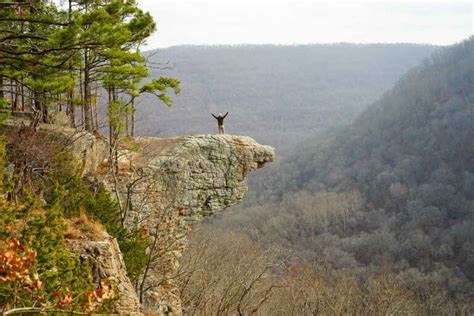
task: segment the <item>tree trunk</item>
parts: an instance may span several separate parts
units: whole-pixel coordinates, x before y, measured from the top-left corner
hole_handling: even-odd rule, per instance
[[[31,126],[35,131],[42,120],[42,105],[37,92],[33,90],[32,95],[32,105],[33,115],[33,119],[31,123]]]
[[[114,155],[115,171],[114,169],[115,174],[118,174],[118,141],[119,133],[118,135],[118,130],[115,125],[113,129],[113,135],[114,151]],[[112,92],[113,102],[117,102],[117,93],[115,89],[113,88],[112,87]],[[111,125],[118,124],[117,122],[116,122]]]
[[[116,169],[115,164],[116,166],[117,161],[115,161],[116,156],[115,153],[116,149],[115,134],[114,121],[112,116],[111,118],[112,112],[111,114],[109,109],[108,108],[109,132],[109,149],[110,159],[109,157],[111,171],[115,174]],[[109,88],[108,91],[108,101],[110,107],[110,103],[114,101],[115,99],[113,88]]]
[[[133,97],[131,104],[131,136],[132,138],[135,137],[135,110],[136,112],[135,105],[135,100]]]
[[[98,85],[96,82],[95,89],[95,93],[94,91],[95,97],[94,104],[93,111],[94,109],[93,122],[93,128],[94,132],[98,132],[99,130],[99,98]]]
[[[19,106],[20,90],[20,85],[18,81],[15,81],[15,88],[14,86],[15,91],[14,96],[15,96],[13,104],[14,111],[18,111]]]
[[[90,81],[89,56],[88,49],[85,49],[84,54],[84,86],[83,90],[84,94],[83,106],[84,116],[84,125],[86,131],[92,131],[92,127],[91,108],[91,92]]]
[[[83,86],[82,73],[83,73],[82,69],[79,69],[79,88],[80,100],[80,104],[83,105],[84,103],[84,97]],[[84,107],[82,106],[80,107],[81,127],[83,128],[85,123],[84,112]]]
[[[41,102],[42,115],[42,119],[43,123],[49,123],[49,110],[47,104],[46,104],[43,102]]]
[[[11,103],[11,112],[14,113],[17,109],[17,99],[18,99],[16,91],[16,85],[15,81],[11,80],[10,81],[10,85]]]
[[[75,117],[75,108],[73,98],[74,100],[74,92],[72,88],[71,91],[69,93],[69,98],[68,103],[67,112],[69,119],[70,125],[72,128],[76,128]]]
[[[126,137],[129,137],[130,135],[129,123],[130,117],[129,119],[128,113],[125,118],[125,129]]]
[[[4,81],[3,77],[0,76],[0,99],[3,99],[4,98],[4,94],[3,87]]]
[[[20,88],[21,94],[21,111],[24,112],[25,110],[25,92],[24,87],[22,84]]]
[[[63,111],[62,96],[61,94],[57,94],[57,109],[60,113],[61,112]]]

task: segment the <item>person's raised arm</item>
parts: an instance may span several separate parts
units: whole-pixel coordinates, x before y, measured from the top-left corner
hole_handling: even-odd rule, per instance
[[[212,113],[211,114],[215,119],[219,119]]]
[[[225,117],[230,113],[228,112],[223,116],[223,118],[227,118]]]

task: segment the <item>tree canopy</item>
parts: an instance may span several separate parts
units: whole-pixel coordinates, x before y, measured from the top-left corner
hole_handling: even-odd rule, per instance
[[[334,285],[341,278],[349,276],[365,289],[370,288],[370,278],[389,270],[394,282],[400,282],[406,296],[415,300],[421,314],[454,313],[472,309],[472,296],[474,292],[473,247],[474,171],[474,37],[461,43],[441,49],[402,77],[395,86],[359,116],[351,126],[337,128],[297,145],[289,156],[278,163],[280,168],[263,170],[260,179],[254,178],[252,197],[245,208],[237,208],[206,226],[209,236],[231,230],[253,237],[256,243],[267,248],[276,248],[287,255],[287,265],[311,263],[313,272],[323,267],[323,273]],[[269,263],[278,262],[284,256],[280,254]]]
[[[81,127],[88,131],[98,131],[100,127],[98,113],[101,96],[106,91],[108,104],[121,103],[121,120],[129,121],[132,110],[127,110],[135,97],[145,92],[157,95],[158,99],[168,106],[172,105],[171,99],[165,94],[168,87],[179,93],[179,81],[165,77],[158,77],[142,87],[142,81],[149,76],[147,59],[141,52],[141,47],[155,30],[156,25],[151,15],[141,10],[135,0],[102,0],[70,1],[63,5],[50,1],[36,0],[38,1],[14,1],[2,4],[0,15],[0,92],[0,97],[4,105],[8,103],[13,111],[33,111],[35,119],[33,125],[43,122],[48,123],[51,119],[50,111],[65,111],[69,118],[69,125]],[[126,134],[134,134],[134,130],[126,129]],[[76,106],[81,110],[81,115],[76,115]],[[110,120],[114,129],[115,120]]]

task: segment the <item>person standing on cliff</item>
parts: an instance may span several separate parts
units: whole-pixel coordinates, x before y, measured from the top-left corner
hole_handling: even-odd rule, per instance
[[[224,120],[227,116],[230,113],[228,112],[223,116],[221,112],[216,117],[212,112],[211,115],[217,120],[218,124],[218,133],[221,134],[225,134],[224,124]]]

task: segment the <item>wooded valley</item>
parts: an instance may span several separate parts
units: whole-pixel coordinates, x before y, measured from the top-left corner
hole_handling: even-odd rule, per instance
[[[302,45],[298,46],[252,45],[204,47],[189,46],[175,47],[148,52],[149,59],[163,69],[151,69],[151,73],[175,77],[181,81],[182,92],[174,98],[174,108],[160,107],[150,96],[144,95],[138,103],[140,110],[136,120],[140,122],[138,129],[141,134],[170,136],[174,135],[215,133],[216,127],[210,113],[229,112],[227,131],[232,134],[251,136],[261,143],[275,146],[279,157],[286,154],[297,143],[329,128],[347,124],[395,83],[401,75],[435,50],[436,46],[401,44],[356,45],[352,44],[336,44],[332,45]]]
[[[474,185],[474,38],[454,46],[441,49],[405,75],[392,88],[356,118],[350,126],[335,128],[295,146],[289,155],[277,163],[277,168],[269,168],[253,179],[246,207],[237,207],[208,222],[196,233],[184,262],[190,271],[183,280],[183,291],[191,310],[205,310],[211,313],[225,313],[239,310],[249,314],[255,307],[267,314],[469,314],[473,309],[474,281],[474,237],[473,233]],[[209,250],[202,245],[212,245]]]
[[[152,15],[142,10],[137,0],[0,1],[0,243],[0,313],[13,314],[32,313],[194,315],[474,315],[474,36],[451,46],[419,44],[348,44],[184,46],[145,50],[156,25]],[[212,113],[227,113],[226,133],[248,136],[218,135]],[[214,216],[220,211],[242,201],[247,174],[266,165],[249,178],[249,191],[244,202]]]

